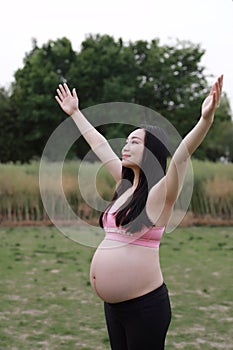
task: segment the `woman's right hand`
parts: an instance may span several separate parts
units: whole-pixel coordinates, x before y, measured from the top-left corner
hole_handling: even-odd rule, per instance
[[[55,98],[64,112],[71,116],[73,114],[79,110],[79,103],[78,96],[77,96],[75,88],[74,87],[71,94],[71,92],[67,84],[65,82],[62,86],[62,84],[59,84],[59,88],[57,90],[57,96],[55,96]]]

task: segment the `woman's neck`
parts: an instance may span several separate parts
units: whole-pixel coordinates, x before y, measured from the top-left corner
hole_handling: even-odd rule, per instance
[[[139,181],[140,173],[140,169],[133,169],[134,173],[134,179],[133,184],[132,186],[134,190],[137,188]]]

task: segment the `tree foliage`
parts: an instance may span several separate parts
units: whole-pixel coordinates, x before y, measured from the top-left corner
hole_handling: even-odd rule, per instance
[[[169,120],[179,132],[183,136],[194,126],[200,115],[201,103],[209,89],[203,66],[199,63],[205,52],[200,46],[186,41],[177,41],[172,45],[161,45],[157,38],[150,42],[143,40],[125,43],[121,39],[115,40],[111,35],[88,35],[82,43],[79,53],[74,51],[70,42],[67,38],[50,41],[39,48],[35,39],[32,44],[32,50],[25,56],[23,68],[17,70],[10,94],[3,89],[0,92],[0,107],[1,145],[0,158],[1,162],[12,161],[29,161],[35,157],[40,157],[47,140],[56,127],[64,120],[64,114],[59,108],[54,100],[58,84],[66,81],[71,88],[76,86],[79,96],[81,109],[98,104],[108,102],[129,102],[145,106],[157,111]],[[231,113],[228,98],[224,95],[213,126],[208,137],[195,154],[200,158],[218,159],[228,148],[232,156],[232,130]],[[125,129],[124,125],[116,125],[101,128],[106,137],[121,137]],[[78,157],[83,157],[87,149],[85,142],[81,140],[72,148]],[[224,124],[224,133],[219,131]],[[17,151],[13,140],[17,140]]]
[[[23,133],[24,145],[22,150],[27,160],[40,156],[45,145],[51,133],[59,124],[63,120],[64,116],[57,107],[54,101],[55,90],[59,83],[65,80],[70,66],[75,59],[76,53],[72,50],[71,43],[65,38],[64,38],[56,41],[57,42],[50,41],[41,48],[37,47],[36,40],[31,52],[27,54],[24,60],[24,67],[15,73],[15,82],[13,85],[13,90],[12,99],[17,112],[17,119],[20,125],[21,133]]]
[[[233,161],[233,123],[230,118],[231,112],[229,101],[227,97],[226,93],[223,93],[220,108],[216,110],[215,120],[213,124],[206,137],[205,141],[200,148],[200,150],[197,150],[197,155],[199,159],[208,159],[212,161],[216,161],[217,159],[224,158],[225,161]]]
[[[22,136],[20,126],[17,119],[17,114],[8,92],[3,87],[0,90],[0,162],[4,162],[21,160],[21,158],[23,162],[23,156],[20,150],[22,146],[23,141],[22,140]]]

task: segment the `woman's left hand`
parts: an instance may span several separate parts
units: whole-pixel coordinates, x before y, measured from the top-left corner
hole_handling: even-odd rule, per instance
[[[213,85],[209,95],[207,96],[202,105],[202,109],[201,110],[203,119],[213,121],[215,111],[218,106],[219,106],[220,102],[221,95],[223,83],[223,75],[221,75]]]

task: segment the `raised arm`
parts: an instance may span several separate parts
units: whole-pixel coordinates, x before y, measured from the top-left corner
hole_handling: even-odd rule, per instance
[[[207,96],[202,105],[201,112],[201,116],[199,120],[195,126],[187,135],[182,141],[173,156],[170,163],[167,173],[165,177],[167,196],[166,194],[167,201],[170,205],[174,204],[178,196],[183,185],[183,181],[185,176],[186,170],[187,165],[189,158],[202,142],[206,135],[214,120],[215,109],[219,106],[221,96],[223,81],[223,75],[221,75],[213,85],[209,95]]]
[[[91,124],[81,112],[79,109],[79,100],[75,88],[71,92],[67,84],[59,84],[59,88],[57,90],[57,95],[55,98],[64,112],[71,116],[81,133],[85,139],[97,156],[109,171],[117,183],[120,180],[121,176],[122,165],[120,160],[112,149],[107,141],[102,134],[99,133]]]

